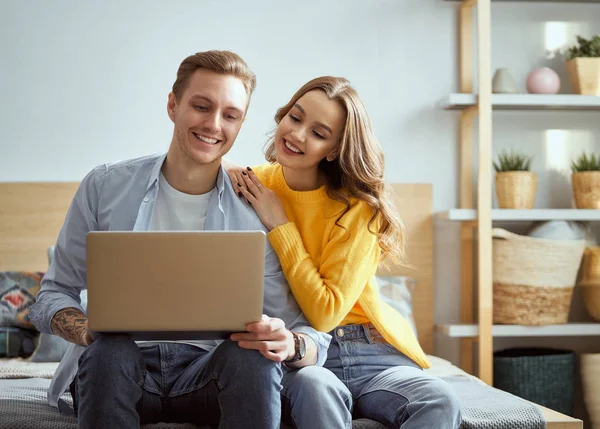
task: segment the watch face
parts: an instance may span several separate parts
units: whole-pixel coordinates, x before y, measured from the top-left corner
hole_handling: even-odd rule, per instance
[[[297,352],[299,356],[299,359],[303,359],[305,357],[306,353],[306,349],[305,340],[303,336],[297,335],[298,343],[298,350]]]

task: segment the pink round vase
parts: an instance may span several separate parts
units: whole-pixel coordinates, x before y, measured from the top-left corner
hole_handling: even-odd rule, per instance
[[[530,94],[557,94],[560,88],[560,79],[557,73],[553,70],[547,67],[544,67],[533,70],[528,76],[527,81],[527,89]]]

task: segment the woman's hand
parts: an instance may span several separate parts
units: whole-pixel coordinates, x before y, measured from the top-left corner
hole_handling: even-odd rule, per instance
[[[242,181],[237,184],[239,191],[248,203],[252,205],[263,224],[270,230],[289,222],[282,203],[280,199],[275,192],[265,187],[256,176],[249,167],[241,173]]]

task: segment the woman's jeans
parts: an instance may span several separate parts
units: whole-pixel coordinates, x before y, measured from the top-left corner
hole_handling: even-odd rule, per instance
[[[128,429],[139,428],[141,424],[159,422],[182,422],[216,425],[220,428],[279,428],[282,420],[297,428],[350,428],[352,418],[350,411],[352,400],[347,388],[329,371],[321,367],[308,367],[297,370],[288,370],[278,363],[266,359],[256,351],[241,348],[229,339],[209,352],[191,345],[175,343],[158,343],[138,345],[128,336],[103,335],[84,351],[79,361],[79,371],[71,386],[79,428]]]
[[[460,428],[461,420],[460,406],[457,397],[446,382],[423,371],[419,366],[388,343],[377,331],[371,323],[365,324],[341,326],[331,331],[332,341],[325,366],[333,372],[349,389],[354,399],[354,412],[356,416],[372,419],[393,428],[438,429]]]

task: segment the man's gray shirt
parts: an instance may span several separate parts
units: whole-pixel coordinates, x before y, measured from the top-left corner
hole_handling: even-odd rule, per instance
[[[53,258],[41,285],[36,302],[30,309],[30,318],[40,332],[51,334],[51,320],[57,311],[72,306],[84,312],[80,295],[86,288],[86,234],[91,231],[145,231],[150,229],[158,191],[160,171],[166,155],[162,154],[144,157],[96,167],[82,180],[69,209],[55,246]],[[283,273],[277,255],[266,240],[263,314],[284,320],[287,328],[310,336],[318,347],[317,365],[322,366],[326,359],[328,346],[331,338],[328,334],[316,331],[310,326],[291,293]],[[204,230],[261,230],[268,232],[252,208],[247,206],[235,193],[225,171],[220,167],[215,188],[210,200]],[[48,397],[50,405],[57,407],[59,397],[67,390],[77,371],[78,360],[85,348],[72,343],[60,363],[49,388]],[[202,278],[200,273],[199,284]]]

